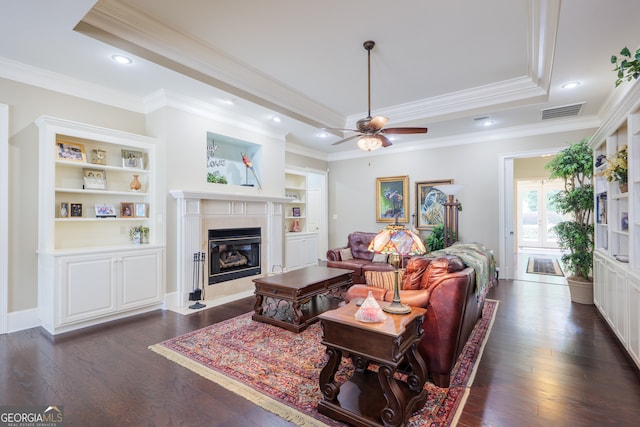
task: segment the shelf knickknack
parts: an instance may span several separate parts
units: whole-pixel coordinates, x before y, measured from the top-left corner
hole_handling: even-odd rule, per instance
[[[149,227],[144,226],[140,224],[139,226],[131,227],[129,231],[129,236],[131,241],[135,244],[142,244],[149,243]]]

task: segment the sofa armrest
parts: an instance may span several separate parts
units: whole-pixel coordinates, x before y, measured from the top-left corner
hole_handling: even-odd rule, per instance
[[[328,249],[326,255],[327,261],[341,261],[340,251],[347,248],[347,246],[346,246],[338,248]]]

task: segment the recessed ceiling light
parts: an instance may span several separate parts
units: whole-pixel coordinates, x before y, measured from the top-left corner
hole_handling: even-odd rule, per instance
[[[322,132],[318,132],[316,135],[321,138],[327,138],[329,135],[330,134],[324,131],[320,131]]]
[[[272,120],[277,123],[280,123],[281,121],[280,117],[274,116]]]
[[[233,105],[235,104],[235,100],[231,98],[227,98],[222,100],[223,103],[229,105]]]
[[[482,126],[487,127],[491,126],[495,124],[495,121],[489,119],[482,122],[481,123]]]
[[[562,85],[561,87],[564,89],[572,89],[580,85],[580,82],[575,81],[573,82],[568,82]]]
[[[115,61],[120,64],[125,64],[123,65],[130,64],[133,62],[130,58],[122,55],[113,55],[112,58]]]

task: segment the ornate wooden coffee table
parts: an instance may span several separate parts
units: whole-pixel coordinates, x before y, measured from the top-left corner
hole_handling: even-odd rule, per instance
[[[316,266],[308,267],[280,274],[254,279],[256,300],[254,307],[253,320],[269,323],[294,332],[299,332],[305,329],[312,323],[317,320],[318,315],[328,310],[336,309],[342,301],[341,293],[352,284],[351,275],[353,270]]]
[[[364,323],[355,319],[355,314],[358,308],[353,302],[347,305],[320,315],[324,334],[322,343],[327,346],[327,352],[329,359],[321,372],[319,380],[323,398],[318,405],[318,412],[337,420],[345,421],[356,426],[398,426],[405,425],[410,415],[425,404],[427,396],[424,386],[427,376],[426,366],[416,347],[423,333],[422,323],[426,310],[421,308],[412,308],[411,313],[403,315],[388,314],[385,323]],[[343,384],[336,382],[334,377],[343,356],[352,358],[355,369],[351,378]],[[394,376],[401,362],[406,362],[411,368],[406,381],[397,380]],[[377,373],[367,369],[370,363],[378,364],[379,368]]]

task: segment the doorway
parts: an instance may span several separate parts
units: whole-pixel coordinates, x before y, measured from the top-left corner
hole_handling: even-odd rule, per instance
[[[563,182],[559,180],[550,180],[540,179],[538,180],[518,180],[517,185],[516,208],[517,240],[518,248],[538,248],[559,249],[558,240],[553,227],[563,220],[562,214],[557,211],[553,198],[563,189]]]

